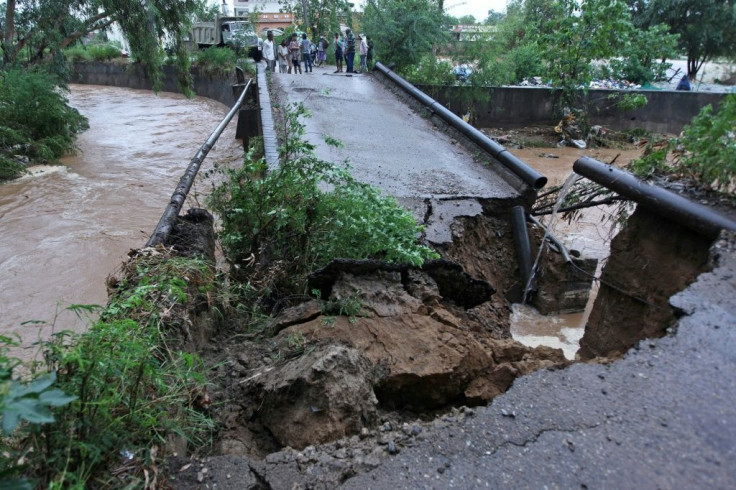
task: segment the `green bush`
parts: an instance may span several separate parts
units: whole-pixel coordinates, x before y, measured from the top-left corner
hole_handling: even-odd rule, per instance
[[[421,58],[418,64],[411,67],[407,68],[406,78],[413,83],[435,85],[452,85],[456,82],[453,73],[453,67],[450,62],[438,60],[434,55],[428,55]]]
[[[92,57],[89,51],[85,46],[81,45],[76,45],[72,47],[65,50],[64,54],[69,62],[90,61]]]
[[[198,51],[194,65],[200,69],[200,73],[211,76],[226,76],[232,72],[237,62],[237,55],[232,49],[213,46],[205,50]]]
[[[68,106],[67,101],[58,88],[53,77],[41,71],[29,71],[17,69],[0,73],[0,179],[16,177],[19,170],[19,162],[25,157],[36,163],[55,163],[59,158],[75,149],[74,143],[76,134],[88,127],[86,118],[75,109]]]
[[[122,55],[121,49],[114,45],[108,44],[103,44],[101,45],[90,45],[88,48],[89,53],[91,58],[96,61],[108,61],[112,59],[121,57]]]
[[[263,161],[247,158],[242,168],[227,170],[227,180],[214,190],[209,200],[210,205],[219,215],[222,221],[220,236],[227,258],[233,266],[233,275],[240,279],[255,284],[264,291],[264,296],[279,297],[306,293],[306,274],[336,258],[373,258],[419,265],[427,258],[437,256],[431,249],[416,243],[421,229],[412,216],[391,198],[383,195],[377,189],[355,180],[346,169],[314,157],[313,146],[303,141],[304,127],[297,119],[306,112],[300,107],[295,110],[286,108],[279,168],[268,171]]]
[[[40,488],[143,488],[144,468],[153,476],[157,456],[163,456],[168,436],[179,436],[200,445],[211,437],[212,423],[199,409],[206,384],[202,363],[198,358],[177,348],[187,329],[187,319],[182,313],[213,280],[213,269],[199,260],[144,256],[128,264],[123,278],[108,305],[86,333],[59,332],[43,345],[44,362],[34,368],[44,373],[57,373],[54,389],[41,400],[55,403],[53,421],[44,418],[45,425],[27,424],[20,427],[11,438],[3,439],[0,448],[9,463],[24,459],[23,467],[8,465],[3,469],[16,474],[21,471]],[[73,309],[81,314],[96,311],[97,307],[74,305]],[[45,388],[50,375],[40,374],[44,384],[32,383],[28,388]]]
[[[672,174],[689,179],[701,187],[719,192],[732,194],[736,188],[736,112],[736,95],[731,94],[725,97],[721,103],[718,111],[714,111],[711,105],[704,107],[691,123],[685,127],[681,138],[671,140],[667,146],[648,153],[645,157],[632,163],[632,168],[638,175],[661,174]]]

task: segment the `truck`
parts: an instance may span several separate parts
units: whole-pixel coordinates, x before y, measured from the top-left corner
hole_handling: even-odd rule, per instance
[[[201,49],[205,49],[212,46],[226,46],[238,51],[246,51],[248,55],[258,61],[262,58],[262,41],[256,33],[251,22],[246,17],[217,16],[214,21],[193,23],[189,37],[191,43]]]

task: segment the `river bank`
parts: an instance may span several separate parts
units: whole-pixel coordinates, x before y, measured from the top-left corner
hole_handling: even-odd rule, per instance
[[[65,308],[73,304],[106,304],[105,278],[118,268],[129,250],[142,246],[155,226],[183,170],[200,145],[229,109],[219,103],[203,98],[188,99],[178,94],[162,93],[157,96],[148,91],[89,85],[70,85],[70,104],[90,119],[90,129],[78,136],[78,154],[64,158],[61,166],[40,168],[18,180],[0,185],[0,232],[6,238],[0,245],[0,309],[2,313],[1,334],[21,338],[25,359],[33,354],[32,342],[47,338],[52,331],[84,329],[87,323]],[[235,127],[231,124],[205,163],[205,169],[218,161],[237,162],[242,160],[242,148],[234,138]],[[189,197],[193,204],[205,189],[200,185]]]

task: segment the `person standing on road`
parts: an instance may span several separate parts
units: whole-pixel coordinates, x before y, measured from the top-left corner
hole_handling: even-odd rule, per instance
[[[320,37],[317,43],[317,53],[316,66],[321,67],[324,63],[326,59],[326,50],[329,44],[326,39],[324,35],[320,35]]]
[[[345,43],[346,69],[346,73],[354,73],[353,67],[356,48],[356,40],[350,29],[346,29]]]
[[[334,38],[334,42],[333,44],[336,63],[336,71],[333,73],[341,73],[343,70],[342,61],[343,57],[343,53],[342,44],[339,37],[339,33],[335,33]]]
[[[367,72],[367,57],[368,47],[366,39],[360,35],[358,36],[359,46],[360,64],[360,68],[358,72],[359,73]]]
[[[304,62],[304,73],[312,72],[311,46],[311,42],[308,38],[306,33],[302,34],[301,49],[302,55]]]
[[[291,73],[291,67],[289,61],[289,51],[287,41],[286,39],[283,39],[279,46],[278,51],[278,57],[279,63],[280,73]]]
[[[274,41],[273,37],[273,33],[270,29],[267,33],[267,39],[263,43],[263,56],[266,61],[267,65],[267,69],[272,72],[275,72],[276,60],[276,56]]]
[[[293,64],[294,74],[298,73],[302,73],[300,65],[300,44],[297,37],[297,33],[293,33],[289,45],[289,50],[292,66]]]

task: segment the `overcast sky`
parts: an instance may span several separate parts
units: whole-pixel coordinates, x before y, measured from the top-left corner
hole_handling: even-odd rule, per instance
[[[504,11],[506,7],[506,0],[445,0],[445,9],[448,14],[456,17],[460,17],[464,15],[473,15],[477,21],[482,21],[487,18],[489,10]]]

